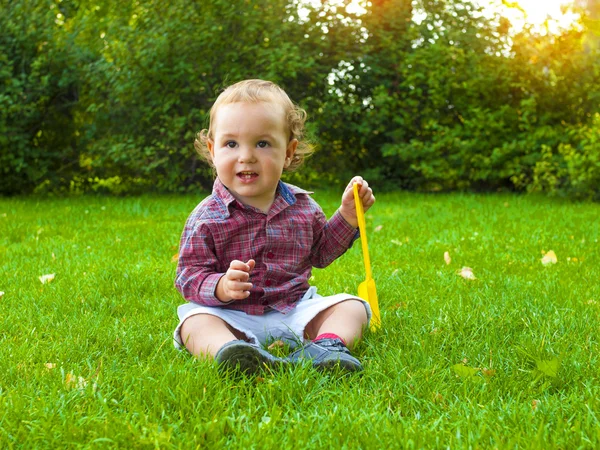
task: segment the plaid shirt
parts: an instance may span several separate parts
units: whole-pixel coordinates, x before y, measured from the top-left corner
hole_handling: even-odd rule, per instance
[[[284,313],[291,310],[308,289],[312,267],[324,268],[345,252],[358,236],[357,230],[345,221],[337,211],[328,222],[320,206],[309,196],[309,192],[280,181],[274,202],[267,214],[237,201],[217,177],[214,184],[213,193],[199,204],[188,218],[181,239],[175,286],[187,301],[209,306],[217,306],[244,311],[249,314],[262,315],[271,308]],[[252,258],[257,262],[250,274],[250,281],[253,285],[248,298],[224,303],[215,297],[216,284],[229,268],[230,262],[235,259],[245,262]]]

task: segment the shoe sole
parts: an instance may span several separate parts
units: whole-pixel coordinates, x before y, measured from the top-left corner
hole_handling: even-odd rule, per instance
[[[339,369],[348,372],[359,372],[363,370],[363,367],[351,361],[334,359],[323,361],[313,363],[313,367],[318,370],[323,371],[327,370],[327,371]]]
[[[270,359],[261,353],[257,348],[245,345],[236,346],[232,345],[223,350],[219,357],[219,365],[225,368],[228,368],[246,373],[254,373],[265,367],[273,368],[279,365],[278,361]]]

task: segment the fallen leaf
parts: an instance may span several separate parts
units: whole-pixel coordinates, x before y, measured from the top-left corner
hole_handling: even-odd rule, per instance
[[[391,307],[393,308],[391,309],[407,309],[407,303],[403,302],[399,302],[401,303],[397,303]]]
[[[378,226],[374,228],[374,232],[379,232],[381,231],[383,227],[382,225],[378,225]]]
[[[534,399],[531,404],[532,410],[536,410],[541,402],[538,400]]]
[[[476,278],[473,273],[473,269],[472,269],[468,267],[463,267],[458,273],[459,275],[465,279],[470,280],[475,280]]]
[[[2,298],[5,294],[5,292],[1,291],[0,292],[0,298]]]
[[[541,262],[544,266],[557,263],[557,257],[554,251],[550,250],[542,257]]]
[[[435,392],[433,395],[433,402],[436,403],[444,403],[444,398],[439,392]]]
[[[285,345],[283,341],[280,340],[276,340],[268,346],[268,350],[273,350],[277,348],[281,348]]]
[[[465,364],[459,363],[461,364],[456,364],[452,366],[452,370],[454,371],[456,375],[462,378],[471,378],[476,376],[479,371],[479,369],[469,367],[464,365]]]
[[[397,240],[391,240],[392,243],[397,245],[402,246],[403,244],[403,243]]]
[[[496,370],[494,369],[490,369],[484,368],[482,369],[481,370],[483,375],[487,377],[492,377],[496,374]]]
[[[56,366],[56,364],[54,363],[45,363],[44,366],[49,370],[54,369]]]
[[[451,259],[450,255],[448,251],[447,251],[445,252],[444,253],[444,260],[447,265],[449,265],[451,263]]]
[[[177,253],[173,255],[171,259],[171,262],[177,262],[179,258],[179,254]]]
[[[560,360],[557,358],[550,360],[536,360],[536,364],[537,370],[545,375],[553,378],[556,377],[560,366]]]
[[[55,276],[55,274],[47,274],[39,277],[39,279],[42,284],[46,284],[49,283],[54,280]]]
[[[79,389],[83,389],[87,386],[88,382],[84,378],[80,376],[76,376],[72,373],[68,373],[65,378],[65,384],[67,388],[71,389],[75,388]]]

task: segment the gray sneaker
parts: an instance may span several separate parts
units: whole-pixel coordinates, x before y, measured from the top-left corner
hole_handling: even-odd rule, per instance
[[[288,362],[272,355],[258,346],[254,345],[242,340],[234,340],[223,345],[218,351],[215,356],[215,360],[220,367],[224,369],[230,369],[250,374],[255,373],[266,367],[271,368],[275,368]]]
[[[341,339],[322,339],[317,342],[309,342],[288,356],[288,361],[294,363],[298,363],[304,360],[311,360],[314,368],[321,370],[333,369],[337,367],[350,372],[356,372],[364,370],[361,363],[352,355]]]

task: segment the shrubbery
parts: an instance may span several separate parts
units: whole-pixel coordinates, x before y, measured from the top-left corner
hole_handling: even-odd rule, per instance
[[[600,198],[600,54],[592,33],[584,27],[542,36],[529,29],[515,36],[505,18],[484,18],[468,0],[372,1],[365,15],[356,16],[325,1],[313,8],[285,0],[259,1],[189,0],[131,2],[68,0],[0,0],[4,13],[0,18],[0,193],[13,194],[36,191],[109,192],[118,194],[146,191],[180,192],[211,185],[212,172],[194,156],[193,135],[205,126],[205,115],[224,84],[255,76],[279,82],[309,113],[310,130],[320,150],[296,176],[336,182],[358,171],[383,186],[432,191],[458,189],[539,191],[564,195]],[[421,22],[412,20],[415,8],[428,12]]]

